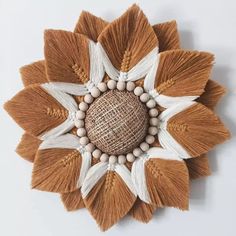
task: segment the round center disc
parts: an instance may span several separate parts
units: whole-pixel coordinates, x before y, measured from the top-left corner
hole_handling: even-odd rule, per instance
[[[148,116],[148,112],[146,107],[139,99],[139,97],[135,96],[132,92],[115,90],[111,90],[103,94],[92,103],[87,111],[85,121],[85,126],[88,137],[93,144],[97,146],[101,151],[110,155],[119,155],[129,153],[141,143],[145,138],[147,132],[149,119]]]

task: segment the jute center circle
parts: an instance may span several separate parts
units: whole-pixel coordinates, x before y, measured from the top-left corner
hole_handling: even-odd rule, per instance
[[[126,154],[130,152],[140,144],[145,138],[147,132],[149,120],[146,106],[139,99],[139,97],[135,96],[132,92],[126,91],[111,90],[104,93],[92,103],[86,113],[85,126],[88,137],[93,144],[97,146],[101,151],[110,155],[117,155]]]

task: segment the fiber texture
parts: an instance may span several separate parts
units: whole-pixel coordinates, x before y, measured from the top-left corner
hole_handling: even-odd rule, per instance
[[[96,100],[88,109],[85,121],[85,125],[89,139],[93,143],[100,149],[104,152],[113,155],[125,154],[131,151],[136,147],[143,141],[146,135],[147,131],[149,118],[147,114],[147,109],[132,92],[114,90],[105,93]]]
[[[25,88],[3,106],[9,114],[25,131],[15,151],[25,159],[33,163],[32,188],[59,194],[65,207],[70,212],[86,207],[96,221],[102,231],[107,230],[128,214],[134,219],[144,223],[151,221],[156,208],[173,207],[183,210],[188,210],[190,189],[189,180],[211,175],[207,152],[230,137],[230,133],[213,110],[218,102],[227,90],[211,78],[211,72],[215,57],[210,53],[180,49],[180,41],[176,21],[160,23],[151,26],[142,10],[135,3],[122,15],[110,23],[85,11],[82,12],[73,32],[61,30],[46,30],[44,36],[44,58],[20,68],[21,78]],[[116,84],[118,80],[123,83],[132,82],[131,86],[140,86],[156,106],[158,113],[157,119],[149,119],[153,114],[139,96],[127,90],[106,90],[106,86],[100,82],[108,83],[111,79]],[[82,126],[89,140],[81,138]],[[154,138],[145,136],[152,131],[156,134]],[[100,156],[98,149],[93,153],[94,148],[99,149],[106,155]],[[135,154],[135,159],[130,158],[133,150]],[[79,103],[87,101],[88,105]],[[79,108],[85,112],[78,112]]]

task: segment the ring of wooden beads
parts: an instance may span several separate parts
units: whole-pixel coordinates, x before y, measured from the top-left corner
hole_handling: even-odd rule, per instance
[[[155,136],[158,132],[158,117],[158,111],[156,108],[156,102],[149,94],[145,92],[143,88],[139,86],[136,87],[135,83],[130,81],[129,82],[110,80],[106,83],[101,81],[97,86],[92,88],[89,93],[84,96],[84,101],[79,103],[79,108],[76,114],[75,125],[78,129],[77,130],[77,134],[80,138],[80,145],[84,147],[87,152],[91,153],[94,158],[98,159],[102,162],[108,162],[111,164],[119,163],[120,164],[125,164],[127,160],[129,162],[134,162],[136,158],[146,152],[155,141]],[[122,91],[126,90],[132,92],[139,97],[140,101],[145,104],[148,109],[149,120],[149,124],[148,133],[143,142],[131,152],[126,154],[116,156],[114,155],[109,155],[106,153],[104,153],[100,150],[92,143],[90,141],[86,134],[85,124],[84,120],[88,109],[90,104],[103,93],[104,93],[108,90],[113,90],[116,89]]]

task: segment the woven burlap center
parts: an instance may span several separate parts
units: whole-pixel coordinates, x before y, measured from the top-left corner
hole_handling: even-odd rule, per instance
[[[93,102],[87,111],[85,121],[85,127],[89,138],[92,143],[98,147],[101,151],[110,155],[115,155],[126,154],[130,152],[140,144],[145,138],[148,127],[148,112],[146,106],[140,102],[139,98],[131,92],[125,91],[112,90],[103,94]]]

